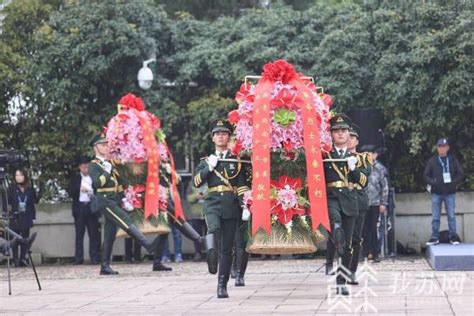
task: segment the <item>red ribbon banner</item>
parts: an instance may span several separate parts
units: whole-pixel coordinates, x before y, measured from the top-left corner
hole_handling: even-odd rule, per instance
[[[311,92],[300,78],[296,78],[289,82],[297,88],[297,96],[304,100],[300,107],[302,116],[303,134],[306,162],[307,172],[307,178],[308,192],[310,204],[309,214],[311,217],[313,231],[316,230],[321,223],[329,232],[330,228],[327,201],[326,188],[321,148],[319,127],[321,120],[314,107],[313,102],[313,96]]]
[[[270,92],[272,88],[273,82],[263,77],[257,83],[256,89],[253,116],[253,137],[252,160],[252,209],[256,211],[252,213],[252,233],[255,234],[262,227],[269,235],[271,230],[270,197],[270,185],[271,181],[270,166],[271,123],[270,110],[270,101],[271,97]]]
[[[166,142],[164,142],[164,146],[165,146],[169,156],[171,165],[171,181],[172,179],[171,192],[172,194],[175,207],[175,214],[176,219],[177,219],[181,218],[184,222],[185,221],[185,217],[184,216],[180,197],[179,193],[177,189],[177,174],[176,172],[174,159],[168,146]]]

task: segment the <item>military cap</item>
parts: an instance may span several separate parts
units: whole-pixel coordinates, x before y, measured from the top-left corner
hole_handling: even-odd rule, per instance
[[[211,128],[211,133],[213,134],[217,132],[227,132],[230,134],[234,133],[233,132],[233,128],[231,124],[228,120],[224,119],[217,119],[211,123],[210,130]]]
[[[335,116],[330,119],[331,130],[340,129],[346,129],[350,130],[352,123],[349,117],[348,117],[344,114],[336,114]]]
[[[93,147],[97,144],[101,143],[105,143],[109,142],[107,141],[105,133],[102,132],[95,135],[94,136],[89,143],[91,147]]]
[[[360,134],[360,129],[358,125],[354,123],[352,123],[350,128],[349,131],[350,135],[353,136],[357,137],[359,140]]]

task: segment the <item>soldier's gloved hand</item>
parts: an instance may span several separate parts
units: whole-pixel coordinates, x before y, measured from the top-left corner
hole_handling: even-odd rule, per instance
[[[169,174],[171,174],[172,171],[171,166],[169,163],[166,163],[165,166],[166,172]]]
[[[250,219],[251,213],[247,206],[242,206],[243,211],[242,212],[242,220],[244,221],[248,221]]]
[[[357,162],[357,158],[353,156],[352,156],[348,158],[347,157],[347,162],[349,170],[351,171],[355,170]]]
[[[207,162],[209,166],[210,171],[212,171],[217,165],[218,161],[218,157],[215,155],[210,155],[207,160]]]
[[[133,211],[134,209],[133,205],[125,198],[123,198],[122,201],[123,208],[127,211]]]

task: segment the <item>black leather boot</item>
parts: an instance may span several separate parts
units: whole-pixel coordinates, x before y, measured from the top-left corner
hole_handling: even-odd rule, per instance
[[[328,239],[327,244],[326,253],[326,257],[325,274],[328,275],[334,275],[335,273],[333,266],[333,263],[335,255],[335,249],[334,242],[330,239]]]
[[[175,227],[187,238],[193,241],[201,241],[201,236],[195,230],[188,222],[184,222],[182,223],[176,223]]]
[[[117,271],[113,270],[110,266],[111,256],[113,247],[113,243],[110,243],[104,242],[103,246],[102,259],[100,274],[101,275],[115,275],[119,274]]]
[[[161,263],[161,259],[164,248],[164,246],[167,240],[166,235],[160,235],[155,238],[154,242],[157,246],[154,254],[153,261],[153,266],[152,271],[172,271],[172,268],[166,266]]]
[[[219,265],[218,283],[217,292],[217,297],[220,298],[228,298],[229,296],[227,290],[227,285],[230,275],[230,271],[232,263],[232,256],[230,255],[221,255],[221,259]]]
[[[207,259],[208,269],[209,273],[214,274],[216,274],[218,269],[218,253],[216,241],[216,235],[212,233],[211,234],[207,234],[205,238],[205,245],[207,253]]]
[[[349,291],[346,286],[347,280],[350,279],[350,275],[347,274],[350,273],[349,268],[350,263],[351,259],[351,249],[349,248],[345,248],[340,261],[340,266],[338,270],[338,275],[336,279],[337,289],[337,294],[340,295],[347,296],[349,295]]]
[[[156,238],[152,243],[138,228],[138,227],[133,224],[128,227],[127,232],[129,236],[136,240],[146,249],[148,253],[153,255],[155,252],[158,245],[158,241]]]
[[[237,252],[236,257],[236,261],[237,269],[235,281],[235,286],[240,287],[245,286],[245,282],[244,277],[248,263],[249,255],[245,250],[246,249],[238,249]]]
[[[236,278],[237,270],[237,252],[235,251],[232,256],[232,263],[230,275],[231,278],[234,279]]]
[[[359,283],[357,280],[356,276],[356,272],[358,267],[359,260],[361,249],[361,244],[359,243],[354,243],[352,247],[352,254],[349,269],[351,271],[350,280],[346,283],[353,285],[358,285]]]
[[[345,243],[344,232],[343,228],[339,225],[335,225],[334,228],[333,235],[334,243],[336,251],[341,258],[342,256],[344,251]]]

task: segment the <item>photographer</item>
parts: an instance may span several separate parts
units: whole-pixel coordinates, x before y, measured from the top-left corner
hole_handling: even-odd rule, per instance
[[[10,226],[12,230],[20,235],[25,239],[29,238],[31,228],[36,218],[36,214],[35,205],[38,201],[34,189],[30,185],[27,173],[21,169],[17,169],[15,172],[14,184],[9,188],[8,201],[11,207],[11,214],[12,216]],[[28,264],[26,260],[26,254],[27,248],[25,244],[20,244],[20,256],[18,259],[18,245],[13,246],[12,249],[15,266],[26,267]]]

